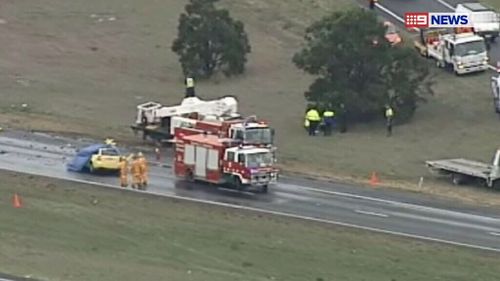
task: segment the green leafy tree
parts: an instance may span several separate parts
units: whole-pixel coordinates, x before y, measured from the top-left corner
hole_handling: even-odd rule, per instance
[[[227,76],[244,73],[245,65],[247,61],[247,55],[251,50],[248,38],[242,22],[237,20],[232,19],[228,11],[224,9],[217,9],[214,4],[219,0],[190,0],[185,9],[185,13],[181,14],[178,27],[178,36],[173,43],[172,50],[179,56],[179,60],[185,75],[190,74],[202,78],[208,78],[216,72],[220,70]]]
[[[297,67],[317,77],[305,94],[307,100],[322,107],[330,106],[337,108],[340,103],[344,103],[350,114],[351,120],[360,121],[368,121],[383,115],[384,104],[391,104],[397,114],[397,118],[404,121],[409,119],[415,111],[419,101],[424,101],[424,95],[428,93],[432,94],[431,87],[432,83],[429,78],[430,70],[427,63],[420,58],[412,49],[400,46],[391,46],[385,39],[385,27],[377,19],[375,14],[361,9],[354,9],[346,11],[333,13],[314,23],[306,29],[305,46],[302,50],[294,55],[293,61]]]

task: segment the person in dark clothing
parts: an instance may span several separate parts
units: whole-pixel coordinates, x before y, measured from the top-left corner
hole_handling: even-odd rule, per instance
[[[369,6],[370,10],[374,10],[376,2],[378,1],[376,0],[369,0]]]
[[[338,119],[339,119],[340,132],[344,134],[347,130],[347,111],[343,102],[342,104],[341,102],[340,106]]]

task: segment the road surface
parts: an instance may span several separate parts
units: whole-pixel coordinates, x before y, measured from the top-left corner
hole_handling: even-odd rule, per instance
[[[150,168],[150,185],[147,192],[165,196],[175,196],[236,207],[290,215],[297,217],[350,226],[418,238],[493,251],[500,252],[500,213],[495,210],[472,208],[466,210],[449,208],[436,208],[450,203],[439,203],[426,199],[418,199],[415,195],[407,196],[402,193],[389,193],[373,191],[365,188],[315,182],[305,180],[285,179],[275,186],[271,187],[269,194],[240,193],[229,190],[201,184],[190,184],[177,180],[169,168],[154,166]],[[5,133],[0,136],[0,169],[15,171],[57,178],[90,183],[117,188],[118,180],[117,176],[100,176],[66,172],[65,164],[75,152],[75,147],[83,145],[81,141],[53,137],[40,134],[21,134],[17,133]],[[374,192],[385,198],[378,198],[372,195]],[[425,201],[433,207],[421,205]]]
[[[379,0],[378,10],[386,17],[394,19],[400,23],[403,21],[405,12],[452,12],[458,3],[471,2],[479,2],[477,1],[444,0],[410,0],[412,1],[404,0]],[[500,59],[500,40],[495,43],[492,43],[489,51],[490,63],[492,69],[496,69],[496,64]]]

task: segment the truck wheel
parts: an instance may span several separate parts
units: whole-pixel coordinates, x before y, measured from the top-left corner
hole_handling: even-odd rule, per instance
[[[194,176],[192,171],[190,170],[189,169],[186,173],[185,178],[187,182],[194,182]]]
[[[462,176],[458,174],[452,174],[452,183],[455,185],[459,185],[463,183],[464,181],[464,180],[463,176]]]
[[[241,191],[243,190],[243,186],[241,180],[238,176],[234,176],[233,179],[234,188],[237,190]]]

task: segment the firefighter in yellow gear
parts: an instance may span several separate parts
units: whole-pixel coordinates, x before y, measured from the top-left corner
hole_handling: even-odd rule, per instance
[[[140,161],[137,156],[134,156],[133,159],[131,166],[131,170],[133,182],[132,183],[132,188],[136,189],[140,189],[142,186],[141,168]]]
[[[120,183],[121,187],[128,187],[128,174],[129,170],[128,163],[127,159],[125,157],[121,157],[120,160]]]
[[[138,160],[140,168],[141,180],[141,184],[144,189],[148,184],[148,168],[147,161],[143,154],[140,151],[137,156],[138,156]]]

